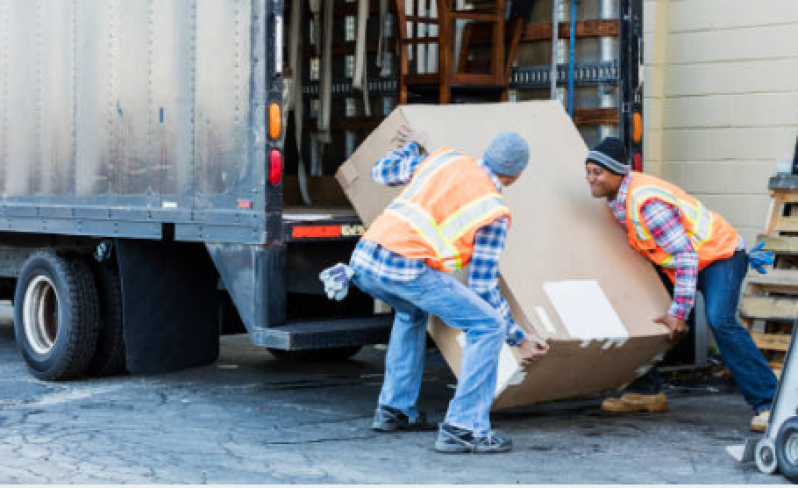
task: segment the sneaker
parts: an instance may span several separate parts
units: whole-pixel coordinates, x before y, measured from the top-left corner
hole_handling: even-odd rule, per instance
[[[398,409],[386,406],[379,406],[375,412],[372,427],[373,430],[381,432],[408,431],[431,431],[436,429],[436,425],[428,422],[424,413],[420,412],[416,420],[411,421],[407,415]]]
[[[770,409],[765,409],[760,412],[753,417],[750,424],[750,430],[755,432],[759,432],[763,433],[767,431],[768,426],[770,417]]]
[[[617,413],[656,412],[665,412],[668,408],[668,403],[666,395],[661,392],[657,394],[649,394],[627,393],[617,398],[608,398],[603,401],[601,407],[602,411]]]
[[[434,447],[435,451],[443,453],[471,453],[480,454],[509,452],[513,448],[513,443],[511,438],[504,436],[500,436],[493,433],[483,437],[478,437],[474,436],[473,431],[452,426],[445,423],[440,426]]]

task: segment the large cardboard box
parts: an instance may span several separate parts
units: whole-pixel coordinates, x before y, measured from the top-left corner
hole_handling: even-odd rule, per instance
[[[397,145],[394,136],[399,125],[408,124],[428,133],[430,150],[447,145],[479,158],[494,137],[507,129],[523,134],[531,146],[530,166],[514,185],[504,190],[513,213],[513,223],[501,261],[501,286],[519,325],[547,340],[552,348],[546,357],[524,368],[518,361],[514,347],[502,350],[498,384],[493,409],[498,409],[597,393],[622,387],[643,373],[668,350],[667,330],[651,320],[667,312],[670,298],[652,266],[629,248],[623,229],[615,221],[605,201],[592,198],[585,177],[586,146],[559,102],[529,102],[521,103],[437,106],[414,105],[397,108],[364,142],[335,175],[362,220],[368,225],[400,190],[381,186],[372,181],[369,174],[374,162]],[[433,317],[430,326],[431,335],[455,373],[459,373],[463,335]]]

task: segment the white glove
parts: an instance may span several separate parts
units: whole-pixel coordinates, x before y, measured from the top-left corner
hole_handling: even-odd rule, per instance
[[[339,263],[334,266],[326,269],[321,272],[319,276],[320,280],[324,283],[326,296],[331,300],[341,301],[348,295],[349,283],[351,279],[355,274],[353,269],[344,263]]]

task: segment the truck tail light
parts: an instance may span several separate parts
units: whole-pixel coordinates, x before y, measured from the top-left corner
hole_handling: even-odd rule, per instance
[[[643,126],[642,115],[638,112],[633,113],[632,128],[632,134],[633,142],[637,144],[641,142],[643,134]]]
[[[283,173],[282,155],[278,149],[272,149],[270,153],[269,162],[269,182],[273,185],[278,185],[281,181]]]
[[[633,156],[632,167],[633,170],[638,172],[642,171],[643,162],[642,158],[642,154],[639,152],[635,152]]]
[[[269,110],[269,132],[272,139],[277,139],[280,137],[282,129],[282,118],[281,109],[278,103],[271,103]]]

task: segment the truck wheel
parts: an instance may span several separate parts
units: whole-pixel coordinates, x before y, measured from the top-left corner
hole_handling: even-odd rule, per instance
[[[85,372],[95,353],[99,330],[97,293],[91,270],[84,260],[78,257],[68,257],[48,250],[36,252],[29,257],[22,269],[17,284],[14,302],[14,316],[15,336],[23,357],[34,375],[42,380],[63,380],[77,377]]]
[[[776,457],[779,471],[792,483],[798,483],[798,416],[793,416],[785,421],[779,430],[775,444]]]
[[[268,351],[276,358],[280,360],[287,360],[309,362],[318,362],[341,361],[349,359],[362,350],[362,346],[349,346],[347,347],[341,347],[324,349],[308,350],[290,351],[268,348]]]
[[[123,305],[120,276],[117,270],[97,264],[93,267],[93,274],[97,287],[99,303],[99,318],[100,326],[97,346],[95,354],[87,369],[87,373],[93,376],[109,376],[124,373],[126,364],[123,330]]]

